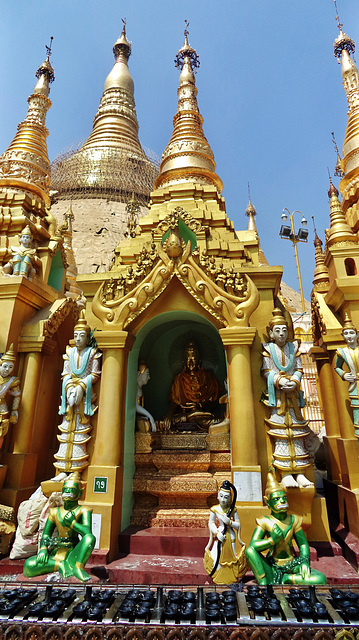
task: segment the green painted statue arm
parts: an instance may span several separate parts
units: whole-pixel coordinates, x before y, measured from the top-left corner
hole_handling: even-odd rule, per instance
[[[51,538],[55,528],[55,524],[48,518],[45,524],[41,540],[40,547],[39,551],[37,555],[37,562],[40,564],[47,564],[49,556],[48,547]]]
[[[82,536],[88,533],[91,533],[92,521],[92,512],[89,510],[84,510],[81,514],[77,514],[70,510],[65,516],[63,521],[76,533]]]
[[[249,546],[253,547],[256,551],[261,552],[269,549],[279,542],[282,536],[281,530],[275,524],[271,533],[272,535],[266,538],[265,537],[266,533],[260,526],[256,527],[251,540]]]
[[[303,559],[301,565],[301,574],[304,579],[308,579],[311,573],[310,566],[310,551],[308,542],[304,533],[302,529],[301,529],[293,535],[297,543],[299,548],[300,556]]]

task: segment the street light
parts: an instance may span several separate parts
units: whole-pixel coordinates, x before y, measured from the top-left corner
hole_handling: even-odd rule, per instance
[[[302,306],[303,312],[305,312],[305,302],[303,292],[300,268],[297,247],[297,242],[307,242],[309,231],[305,228],[307,225],[307,221],[302,212],[297,210],[290,213],[287,208],[283,208],[283,212],[281,216],[283,223],[281,226],[279,234],[281,238],[291,240],[294,246],[297,267]],[[302,217],[301,224],[302,226],[299,228],[298,233],[295,233],[293,218],[295,213],[300,213]],[[285,224],[289,214],[290,226]]]

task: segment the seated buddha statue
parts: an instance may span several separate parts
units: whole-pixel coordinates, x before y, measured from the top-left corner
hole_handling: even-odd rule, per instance
[[[184,352],[184,366],[182,371],[174,378],[169,395],[170,406],[165,418],[165,427],[179,430],[207,430],[214,420],[214,412],[218,404],[219,388],[219,383],[212,372],[202,367],[199,349],[192,340],[186,346]]]

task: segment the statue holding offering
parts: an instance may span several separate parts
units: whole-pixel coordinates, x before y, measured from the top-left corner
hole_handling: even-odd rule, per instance
[[[353,411],[353,420],[356,438],[359,438],[359,406],[358,389],[359,369],[359,357],[358,332],[347,314],[346,313],[342,333],[343,337],[348,346],[338,349],[336,353],[335,370],[338,375],[345,381],[349,383],[348,387],[350,403]],[[343,369],[343,365],[346,365],[347,370]]]
[[[302,374],[302,367],[299,352],[299,344],[297,340],[288,341],[288,324],[280,309],[274,309],[269,325],[269,331],[270,343],[263,343],[263,359],[262,372],[267,381],[267,393],[264,398],[264,404],[270,408],[270,417],[264,420],[269,428],[268,433],[274,444],[273,459],[273,466],[282,472],[282,484],[286,487],[307,487],[313,484],[302,472],[311,465],[309,454],[305,447],[305,439],[310,433],[308,421],[304,419],[301,410],[306,404],[300,386]]]
[[[74,472],[65,480],[62,491],[63,506],[50,508],[49,515],[44,528],[39,551],[37,555],[29,558],[25,561],[23,572],[25,577],[32,577],[58,571],[64,579],[73,576],[82,581],[87,581],[92,577],[83,569],[95,545],[95,537],[91,532],[92,516],[91,510],[79,505],[77,501],[81,498],[82,488],[78,472]],[[59,536],[52,536],[56,528]]]
[[[34,276],[41,265],[41,261],[36,254],[36,249],[32,247],[33,241],[33,236],[30,227],[27,225],[21,232],[19,237],[20,243],[20,247],[10,247],[13,255],[7,264],[4,265],[3,270],[3,275],[23,276],[30,277]]]
[[[88,455],[86,451],[86,445],[91,437],[90,433],[91,427],[90,419],[98,408],[93,405],[96,397],[93,391],[93,385],[100,377],[100,361],[101,353],[96,348],[89,345],[89,341],[91,330],[86,322],[84,310],[81,310],[79,320],[74,329],[74,347],[67,346],[64,357],[64,365],[62,375],[62,399],[59,414],[63,416],[63,422],[58,426],[61,433],[57,436],[60,443],[59,448],[56,454],[54,466],[60,471],[82,471],[88,464]]]
[[[211,371],[204,369],[201,365],[201,360],[199,350],[194,342],[190,341],[184,351],[184,366],[182,371],[174,378],[170,392],[170,407],[165,418],[168,427],[172,425],[179,429],[189,424],[200,430],[206,430],[214,420],[214,414],[213,412],[216,407],[219,393],[219,385],[215,376]]]
[[[4,438],[8,431],[10,424],[16,424],[18,419],[18,409],[21,397],[20,380],[12,374],[15,365],[16,357],[12,343],[9,348],[0,359],[0,448],[1,448]]]
[[[269,470],[264,500],[271,511],[271,515],[256,519],[257,526],[252,536],[250,543],[245,552],[249,564],[259,585],[276,584],[321,585],[326,584],[326,578],[323,573],[310,568],[310,552],[308,543],[302,528],[302,517],[295,514],[289,515],[287,511],[289,506],[285,489],[282,485],[278,483],[273,472]],[[295,556],[292,547],[293,538],[299,547],[299,556]],[[262,554],[267,551],[267,555]]]
[[[138,365],[137,380],[137,397],[136,404],[137,426],[138,430],[142,432],[156,431],[156,424],[153,417],[144,407],[143,386],[146,385],[150,378],[150,373],[146,363],[142,360],[140,360]]]
[[[204,564],[205,569],[216,584],[229,584],[237,582],[246,572],[247,566],[244,553],[245,549],[244,543],[240,537],[240,523],[237,511],[235,506],[237,494],[236,487],[226,480],[222,483],[217,496],[219,504],[211,507],[209,521],[208,525],[210,533],[209,541],[205,549]]]

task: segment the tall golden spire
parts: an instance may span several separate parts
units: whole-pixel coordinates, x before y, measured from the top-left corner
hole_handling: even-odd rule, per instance
[[[345,216],[342,210],[341,204],[338,199],[339,193],[333,184],[330,177],[330,187],[328,193],[330,200],[330,226],[327,243],[329,248],[330,247],[339,242],[350,242],[355,243],[357,242],[357,238],[345,220]]]
[[[17,132],[9,147],[0,158],[0,186],[20,189],[39,196],[46,204],[50,203],[49,195],[50,177],[50,165],[48,157],[46,140],[48,133],[45,123],[47,112],[51,105],[51,101],[48,97],[50,90],[49,84],[54,80],[54,72],[49,60],[51,53],[51,42],[50,47],[46,47],[47,55],[45,62],[37,69],[36,76],[38,80],[32,93],[28,99],[29,107],[25,120],[19,124]]]
[[[163,154],[160,169],[160,173],[155,182],[155,188],[187,182],[215,185],[221,193],[223,186],[222,182],[215,172],[215,163],[213,153],[204,135],[202,126],[203,120],[198,108],[197,99],[197,91],[194,73],[199,66],[199,59],[197,53],[188,43],[188,24],[185,20],[186,26],[184,33],[185,39],[183,47],[179,50],[175,59],[175,66],[181,70],[179,79],[178,98],[178,108],[173,120],[173,132],[170,140]]]
[[[354,170],[359,168],[358,152],[359,146],[359,76],[354,57],[355,47],[354,41],[342,31],[342,26],[337,15],[339,34],[334,43],[334,54],[340,64],[341,61],[342,70],[343,84],[347,96],[348,104],[348,118],[346,132],[343,145],[343,158],[342,162],[344,174],[348,174]]]
[[[93,129],[88,139],[79,150],[56,166],[53,171],[52,189],[58,190],[61,197],[81,198],[86,197],[117,197],[120,191],[127,194],[126,200],[133,190],[144,201],[148,202],[157,170],[147,157],[141,146],[138,136],[138,125],[134,97],[134,84],[128,66],[128,60],[131,54],[131,45],[126,36],[125,20],[122,31],[113,48],[115,60],[113,68],[107,76],[101,101],[93,123]]]

